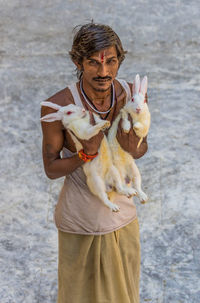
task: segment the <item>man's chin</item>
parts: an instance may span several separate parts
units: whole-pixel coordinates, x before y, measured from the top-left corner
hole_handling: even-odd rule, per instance
[[[105,92],[109,90],[111,88],[109,87],[104,89],[102,88],[94,88],[95,91],[100,92]]]
[[[110,89],[111,85],[111,82],[110,81],[102,82],[96,81],[95,83],[94,90],[98,91],[99,92],[105,92]]]

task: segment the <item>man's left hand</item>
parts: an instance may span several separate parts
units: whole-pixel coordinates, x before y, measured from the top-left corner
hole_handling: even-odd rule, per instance
[[[120,121],[118,126],[117,135],[116,137],[122,149],[129,153],[136,159],[142,157],[147,150],[147,145],[146,138],[144,138],[139,148],[137,148],[138,143],[140,139],[136,134],[134,130],[133,129],[133,124],[130,115],[128,117],[131,124],[131,127],[129,132],[127,133],[124,132],[122,126],[122,118]]]

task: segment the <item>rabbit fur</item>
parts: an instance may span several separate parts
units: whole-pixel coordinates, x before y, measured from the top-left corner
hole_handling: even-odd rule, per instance
[[[145,203],[148,198],[146,194],[142,191],[141,186],[141,176],[138,168],[134,160],[130,154],[122,149],[116,138],[118,126],[120,119],[122,119],[122,127],[125,132],[129,132],[130,130],[131,124],[128,118],[129,113],[132,119],[133,128],[140,140],[137,147],[139,147],[143,139],[147,134],[149,130],[150,124],[150,113],[146,102],[145,101],[145,95],[147,91],[147,76],[144,77],[140,84],[140,76],[136,74],[135,81],[135,92],[131,100],[129,100],[125,106],[121,109],[119,114],[112,125],[109,131],[108,136],[108,142],[112,153],[112,157],[113,163],[117,169],[120,174],[122,184],[128,178],[131,182],[130,186],[134,185],[135,192],[139,199],[141,203]]]
[[[113,211],[119,211],[119,207],[108,198],[108,193],[113,191],[114,189],[120,194],[130,197],[135,194],[135,190],[125,185],[125,182],[121,183],[121,178],[119,173],[115,166],[113,165],[112,156],[105,134],[98,151],[98,156],[94,158],[91,162],[87,162],[83,165],[83,169],[86,176],[88,186],[91,192],[104,202],[105,205]],[[96,114],[93,114],[96,124],[91,126],[89,112],[73,104],[62,107],[51,102],[46,101],[41,103],[42,106],[47,106],[58,111],[41,117],[41,121],[50,122],[61,120],[65,128],[69,131],[76,146],[77,152],[82,149],[82,146],[76,137],[87,140],[96,135],[99,131],[109,127],[111,122],[99,118]]]
[[[124,131],[128,133],[130,130],[131,124],[129,120],[128,119],[128,115],[129,113],[132,119],[133,127],[133,128],[136,133],[137,136],[140,137],[140,140],[137,147],[139,147],[144,137],[146,137],[148,133],[150,126],[150,118],[151,120],[150,114],[147,103],[145,101],[145,95],[147,91],[148,80],[146,75],[143,79],[141,83],[140,78],[140,76],[137,74],[135,78],[135,92],[131,100],[121,109],[122,123],[122,127]]]

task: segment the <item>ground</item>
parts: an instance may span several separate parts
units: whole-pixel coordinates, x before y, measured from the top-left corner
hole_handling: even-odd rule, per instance
[[[0,129],[1,147],[0,151],[1,165],[0,190],[1,194],[0,217],[1,238],[0,243],[0,266],[1,270],[0,287],[1,303],[56,303],[57,279],[57,232],[53,220],[53,211],[63,179],[50,181],[44,174],[41,153],[40,102],[76,80],[73,66],[68,55],[72,40],[74,26],[85,23],[93,18],[95,22],[108,24],[118,33],[128,54],[117,76],[132,81],[137,73],[149,76],[149,105],[152,117],[152,123],[148,139],[149,147],[148,153],[141,159],[137,160],[142,176],[144,190],[149,194],[149,202],[143,206],[136,201],[140,224],[142,257],[141,264],[141,303],[198,303],[200,296],[199,274],[200,270],[200,205],[199,201],[200,177],[199,129],[200,125],[200,66],[199,62],[200,36],[199,4],[197,0],[186,1],[176,0],[161,1],[155,0],[82,1],[46,0],[37,1],[1,0],[0,25],[0,110],[1,114]]]

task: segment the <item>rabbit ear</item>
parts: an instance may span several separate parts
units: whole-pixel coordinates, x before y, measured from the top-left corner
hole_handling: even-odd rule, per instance
[[[57,121],[62,119],[63,115],[63,113],[59,112],[54,112],[56,113],[51,113],[42,117],[40,120],[40,121],[47,122],[52,122]]]
[[[140,90],[140,77],[138,73],[135,78],[135,93],[138,94]]]
[[[142,80],[141,85],[141,90],[140,88],[141,93],[145,96],[145,95],[147,92],[148,80],[146,75]]]
[[[44,102],[41,102],[41,106],[44,106],[49,107],[53,109],[59,110],[61,107],[60,105],[50,102],[46,101],[42,101]]]
[[[135,93],[135,82],[133,80],[132,89],[132,97]]]

